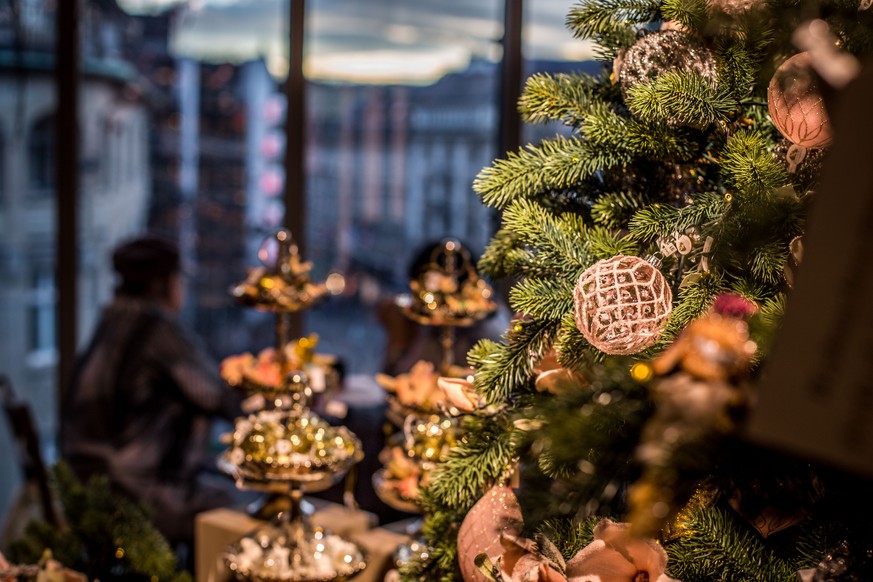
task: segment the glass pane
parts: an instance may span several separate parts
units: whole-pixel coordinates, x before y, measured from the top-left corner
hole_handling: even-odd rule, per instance
[[[524,0],[523,51],[525,79],[535,73],[571,73],[576,72],[592,74],[598,74],[602,66],[600,62],[594,61],[593,45],[591,41],[574,38],[565,24],[569,3],[565,0]],[[568,128],[557,122],[536,125],[522,124],[522,143],[536,143],[557,133],[569,135]]]
[[[84,3],[81,90],[82,188],[79,207],[79,242],[82,253],[79,269],[79,350],[85,352],[105,307],[112,302],[119,279],[112,266],[112,251],[122,242],[149,232],[179,243],[184,267],[185,298],[180,316],[183,324],[202,340],[217,370],[221,358],[273,345],[271,316],[239,307],[230,295],[229,288],[245,277],[266,232],[279,224],[284,211],[280,197],[284,107],[281,90],[286,72],[287,0],[264,2],[179,2],[156,0],[88,0]],[[44,319],[37,313],[27,321],[34,332],[44,330]],[[33,162],[31,184],[41,184],[40,165]],[[49,152],[50,132],[34,142]]]
[[[338,0],[313,0],[309,4],[305,70],[308,82],[307,249],[319,277],[335,269],[346,275],[343,295],[307,314],[307,328],[320,334],[323,350],[340,356],[351,374],[371,375],[384,367],[386,338],[377,318],[377,304],[394,294],[408,290],[407,268],[416,251],[426,244],[452,235],[480,254],[493,230],[493,217],[472,192],[471,184],[478,171],[496,156],[499,39],[502,33],[502,0],[432,2],[424,0],[345,2]]]
[[[244,277],[248,268],[254,266],[257,249],[266,233],[280,224],[284,209],[281,196],[284,178],[281,169],[284,139],[284,99],[281,92],[286,72],[287,0],[269,2],[190,2],[160,16],[140,17],[150,32],[141,42],[142,51],[136,58],[136,67],[148,77],[154,92],[147,135],[151,147],[149,168],[152,186],[148,211],[149,229],[179,240],[187,266],[187,297],[183,318],[204,341],[215,359],[272,345],[271,317],[236,305],[228,289]],[[147,4],[144,0],[128,4]]]
[[[3,4],[0,10],[0,52],[5,64],[0,80],[0,237],[0,321],[4,330],[0,342],[0,374],[6,376],[15,392],[29,403],[35,417],[37,431],[43,443],[52,443],[55,429],[55,405],[57,353],[55,347],[55,216],[56,212],[55,173],[55,83],[52,69],[55,38],[54,1],[14,0]],[[22,475],[16,454],[2,454],[0,458],[0,517],[4,516],[21,482]],[[0,451],[11,452],[11,425],[3,414],[0,418]]]
[[[114,282],[109,258],[112,249],[122,240],[147,231],[179,242],[186,267],[186,299],[181,319],[202,338],[214,359],[272,344],[270,317],[239,308],[229,295],[229,287],[244,277],[265,234],[280,223],[284,211],[281,198],[284,100],[280,90],[286,73],[287,1],[178,3],[159,0],[119,0],[120,9],[100,17],[101,34],[89,39],[88,48],[128,75],[84,98],[85,193],[81,205],[80,242],[88,251],[80,279],[82,302],[80,329],[83,342],[90,337],[102,307],[111,299]],[[86,12],[95,19],[105,2],[90,1]],[[108,26],[115,19],[119,25],[115,30]],[[88,91],[86,76],[82,91]]]

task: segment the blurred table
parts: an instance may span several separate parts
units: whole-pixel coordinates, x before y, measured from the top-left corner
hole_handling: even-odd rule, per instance
[[[353,578],[353,582],[382,582],[386,572],[393,567],[393,553],[398,545],[409,540],[409,536],[400,528],[390,526],[373,528],[376,521],[375,515],[364,511],[348,509],[341,505],[320,500],[309,500],[315,502],[316,510],[311,519],[314,524],[359,543],[368,554],[368,564],[365,570]],[[262,523],[240,511],[223,508],[202,513],[197,516],[195,526],[195,556],[196,582],[224,582],[230,578],[222,557],[223,549]]]

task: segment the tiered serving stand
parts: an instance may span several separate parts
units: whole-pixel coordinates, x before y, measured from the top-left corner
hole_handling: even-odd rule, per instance
[[[290,314],[311,307],[326,294],[325,286],[312,283],[309,278],[310,264],[301,262],[298,249],[289,231],[282,229],[267,240],[258,253],[264,267],[252,269],[247,279],[230,291],[242,304],[274,313],[276,318],[276,356],[283,380],[277,385],[263,385],[241,376],[237,387],[262,399],[262,410],[236,420],[229,447],[218,460],[218,468],[235,479],[238,488],[263,492],[272,496],[272,502],[262,507],[274,508],[268,522],[249,533],[225,550],[225,564],[238,580],[256,582],[325,582],[349,578],[366,568],[366,555],[359,545],[312,525],[303,509],[302,494],[322,491],[339,482],[363,456],[360,440],[346,428],[331,426],[310,410],[312,390],[306,373],[292,369],[286,351],[290,341]]]
[[[394,378],[381,375],[376,380],[387,390],[388,418],[400,430],[389,440],[389,444],[380,457],[385,466],[373,475],[374,489],[381,500],[393,509],[420,515],[423,511],[418,498],[418,486],[426,484],[428,472],[443,459],[459,437],[458,417],[462,412],[453,407],[436,386],[437,377],[465,377],[470,370],[454,365],[454,356],[457,328],[471,326],[494,312],[493,289],[476,272],[470,253],[456,239],[446,239],[433,252],[428,263],[410,283],[411,293],[398,296],[395,301],[405,316],[421,325],[439,328],[442,356],[439,368],[424,362],[417,363],[410,372]],[[421,520],[417,519],[408,529],[413,541],[399,547],[394,558],[399,565],[413,557],[424,557],[429,550],[421,538]],[[413,403],[403,397],[403,382],[422,384],[409,390],[417,395]],[[432,397],[422,396],[422,391],[431,393]]]

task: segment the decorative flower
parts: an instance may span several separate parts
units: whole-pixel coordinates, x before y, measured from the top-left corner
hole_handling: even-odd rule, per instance
[[[757,305],[753,302],[737,294],[729,293],[722,293],[716,299],[712,307],[712,311],[726,317],[733,317],[743,319],[749,317],[758,311]]]
[[[501,576],[504,581],[519,582],[567,582],[567,578],[562,573],[566,566],[560,554],[555,551],[554,559],[548,558],[542,551],[538,544],[531,540],[506,534],[501,534],[501,544],[505,552],[499,562]],[[546,544],[553,547],[547,540]]]
[[[546,352],[534,366],[532,370],[534,374],[540,374],[552,370],[561,368],[558,358],[558,354],[555,349],[551,349]]]
[[[679,369],[698,379],[706,381],[723,381],[737,378],[747,371],[757,349],[755,342],[750,339],[748,325],[743,318],[757,310],[754,304],[737,295],[724,294],[719,296],[712,308],[706,314],[691,322],[674,343],[652,362],[653,372],[660,376]]]
[[[666,551],[654,540],[630,537],[630,524],[613,522],[603,518],[594,529],[594,541],[580,551],[566,563],[554,545],[546,537],[538,537],[536,541],[520,537],[501,535],[501,542],[504,552],[497,562],[501,580],[505,582],[680,582],[665,575],[667,560]]]
[[[567,562],[566,577],[571,582],[679,582],[665,574],[667,559],[666,551],[653,539],[635,539],[630,536],[630,524],[613,522],[607,518],[600,521],[594,529],[594,541],[583,549]]]
[[[545,371],[539,374],[535,382],[535,387],[538,392],[547,392],[558,395],[564,395],[572,393],[587,383],[580,375],[566,368],[556,368]]]
[[[464,412],[472,412],[481,406],[482,402],[480,395],[477,393],[472,382],[464,378],[458,378],[440,377],[437,382],[439,387],[443,392],[450,405]]]

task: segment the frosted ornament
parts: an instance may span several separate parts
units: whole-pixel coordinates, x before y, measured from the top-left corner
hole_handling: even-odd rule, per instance
[[[627,98],[629,90],[639,83],[650,81],[669,71],[696,71],[711,82],[714,88],[716,81],[716,64],[711,51],[687,33],[675,30],[665,30],[648,34],[641,38],[625,52],[621,60],[621,66],[618,74],[623,95]]]
[[[833,134],[831,125],[814,71],[811,66],[809,54],[805,52],[793,56],[779,66],[768,86],[768,108],[775,127],[797,148],[818,148],[827,147],[832,142]],[[801,154],[789,150],[788,156],[795,158]]]
[[[642,258],[631,256],[619,255],[612,258],[599,261],[582,273],[574,290],[574,314],[577,327],[589,343],[606,354],[625,355],[635,354],[653,345],[662,333],[672,309],[672,293],[666,280],[657,268]]]
[[[759,0],[708,0],[707,3],[710,9],[720,11],[730,16],[737,17],[764,3]]]
[[[500,541],[501,534],[516,536],[522,533],[523,521],[520,506],[512,489],[504,486],[494,486],[469,510],[460,527],[457,540],[458,554],[458,562],[464,582],[490,582],[476,565],[474,561],[477,555],[484,553],[494,562],[496,557],[501,556],[504,551]]]

